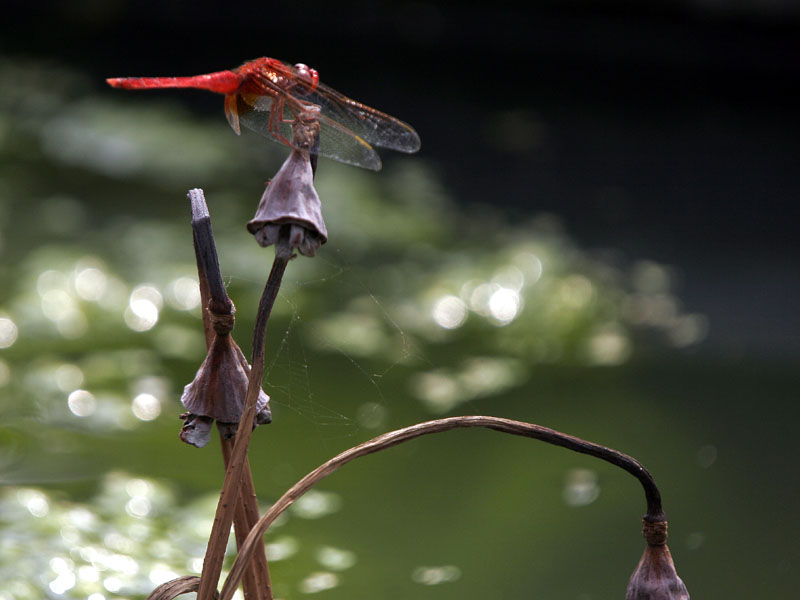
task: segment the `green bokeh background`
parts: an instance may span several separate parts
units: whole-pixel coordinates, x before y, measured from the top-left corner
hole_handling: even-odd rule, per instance
[[[315,258],[292,261],[268,332],[265,389],[272,397],[273,424],[255,430],[250,457],[259,498],[265,507],[304,474],[337,453],[385,431],[449,414],[489,414],[538,423],[632,454],[649,468],[661,488],[670,525],[670,544],[679,572],[695,598],[792,597],[798,559],[792,510],[800,485],[793,463],[797,373],[790,359],[736,359],[701,350],[712,319],[681,307],[678,269],[640,257],[588,250],[551,213],[510,220],[500,204],[466,207],[445,187],[435,167],[420,157],[392,157],[380,175],[321,161],[317,182],[331,239]],[[217,441],[200,451],[178,441],[180,394],[205,356],[198,308],[184,307],[174,284],[195,276],[186,189],[202,186],[208,199],[225,281],[237,309],[236,339],[248,354],[254,310],[272,255],[254,244],[244,226],[285,151],[253,136],[234,137],[223,119],[194,115],[176,100],[107,93],[80,71],[6,59],[0,65],[0,249],[0,310],[6,347],[0,350],[0,598],[141,598],[169,576],[197,573],[223,475]],[[472,429],[425,438],[355,462],[331,477],[266,535],[277,598],[556,598],[587,600],[620,598],[643,549],[639,520],[644,510],[643,494],[632,477],[604,463],[533,441]],[[157,324],[140,332],[126,323],[125,311],[138,285],[156,290],[162,299]],[[520,307],[512,320],[501,324],[472,294],[480,285],[513,290]],[[451,330],[438,326],[431,315],[445,296],[468,307],[464,324]],[[80,277],[91,270],[103,285],[81,293]],[[91,394],[77,409],[67,401],[76,389]],[[157,413],[135,409],[142,392]]]

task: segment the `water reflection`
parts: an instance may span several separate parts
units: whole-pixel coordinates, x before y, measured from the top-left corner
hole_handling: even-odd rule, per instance
[[[200,572],[208,531],[193,533],[187,525],[201,521],[212,521],[218,493],[213,493],[189,505],[179,505],[169,489],[155,481],[114,473],[105,478],[100,492],[89,505],[79,505],[52,498],[44,491],[32,488],[6,488],[0,492],[0,522],[3,526],[3,542],[0,546],[0,579],[3,583],[0,599],[5,600],[9,591],[15,600],[39,599],[47,592],[67,598],[105,598],[109,594],[128,596],[144,596],[156,585],[184,573],[188,564],[193,572]]]

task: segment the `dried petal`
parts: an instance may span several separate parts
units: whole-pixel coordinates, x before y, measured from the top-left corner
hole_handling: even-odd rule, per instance
[[[260,245],[267,246],[277,242],[279,226],[292,225],[291,237],[292,246],[304,255],[313,256],[321,245],[327,241],[327,230],[322,216],[320,199],[313,185],[313,173],[310,155],[307,149],[316,123],[298,124],[295,128],[294,143],[295,147],[276,175],[269,183],[261,199],[254,218],[247,225],[248,231],[253,234]]]
[[[643,534],[648,543],[637,567],[631,577],[627,589],[626,600],[689,600],[689,594],[684,584],[677,573],[669,550],[666,544],[667,521],[660,521],[651,523],[643,520]]]
[[[194,380],[185,387],[181,400],[186,409],[192,414],[211,418],[224,423],[239,423],[244,407],[250,367],[240,348],[230,335],[216,335],[214,341]],[[263,422],[270,422],[269,397],[260,389],[256,407],[257,419]]]
[[[185,421],[180,433],[180,439],[186,443],[202,448],[207,444],[210,438],[210,430],[214,420],[209,417],[201,416],[187,412],[180,416]]]

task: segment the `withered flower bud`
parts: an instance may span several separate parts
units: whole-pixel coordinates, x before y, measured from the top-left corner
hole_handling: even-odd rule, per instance
[[[276,175],[268,184],[254,217],[247,225],[248,231],[254,235],[257,242],[264,247],[277,243],[281,227],[290,227],[290,244],[302,254],[308,256],[314,256],[319,247],[327,241],[327,230],[322,216],[320,199],[313,185],[312,151],[318,138],[319,126],[313,112],[309,112],[304,120],[299,120],[293,124],[293,150]]]
[[[689,600],[689,594],[684,584],[677,573],[669,550],[666,544],[667,536],[667,521],[661,521],[649,522],[643,519],[643,535],[648,544],[637,567],[631,577],[627,589],[626,600]]]
[[[234,436],[245,405],[249,374],[251,369],[243,353],[230,334],[233,324],[233,315],[216,315],[210,313],[216,334],[205,359],[192,382],[185,386],[181,401],[188,412],[180,416],[184,421],[180,436],[183,441],[201,448],[209,442],[212,421],[216,420],[224,436],[229,438]],[[265,424],[271,421],[268,396],[260,389],[256,407],[256,424]]]

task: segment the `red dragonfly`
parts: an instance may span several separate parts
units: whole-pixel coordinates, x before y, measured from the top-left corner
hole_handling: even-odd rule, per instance
[[[197,88],[225,94],[225,114],[236,134],[241,134],[240,123],[268,138],[291,147],[291,123],[311,114],[320,124],[320,154],[341,162],[378,171],[381,167],[381,162],[372,145],[409,153],[416,152],[420,147],[420,139],[414,129],[404,122],[349,98],[319,82],[318,72],[303,64],[292,66],[272,58],[263,57],[247,62],[235,69],[188,77],[132,77],[107,79],[107,83],[114,87],[129,89],[176,88]]]

